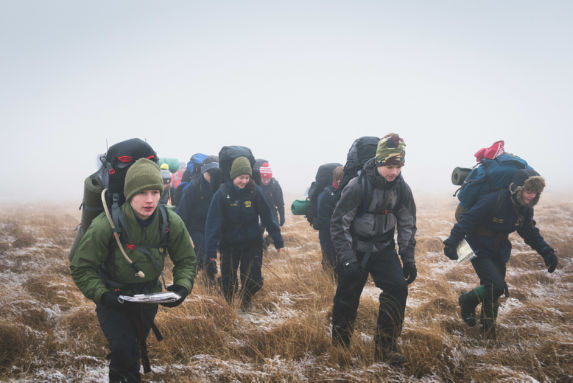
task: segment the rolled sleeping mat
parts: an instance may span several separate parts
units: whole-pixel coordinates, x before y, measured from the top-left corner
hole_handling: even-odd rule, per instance
[[[451,180],[454,185],[462,185],[465,179],[471,171],[473,169],[467,168],[456,167],[453,171],[451,176]]]
[[[293,215],[305,215],[308,207],[310,205],[310,201],[307,199],[303,200],[295,200],[291,205],[291,211]]]

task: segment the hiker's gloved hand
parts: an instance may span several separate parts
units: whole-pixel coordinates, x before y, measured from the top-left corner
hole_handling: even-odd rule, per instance
[[[285,222],[285,218],[283,214],[279,219],[280,223],[279,221],[279,225],[282,227],[283,226]]]
[[[444,246],[444,253],[448,258],[452,260],[456,260],[458,259],[457,248],[458,243],[454,243],[454,241],[448,238],[443,242]]]
[[[215,259],[209,259],[206,266],[206,273],[211,276],[215,276],[217,273],[217,264]]]
[[[185,299],[188,294],[188,290],[185,287],[175,284],[172,285],[167,287],[166,289],[179,295],[181,298],[173,302],[165,303],[161,303],[163,306],[168,307],[175,307],[181,304]]]
[[[549,273],[553,273],[558,264],[558,260],[553,249],[549,248],[546,248],[541,254],[548,269],[547,269]]]
[[[121,304],[118,298],[119,298],[119,294],[117,292],[113,291],[107,291],[102,294],[102,295],[100,299],[101,304],[110,308],[117,307],[121,306]]]
[[[403,273],[404,277],[406,280],[407,284],[410,284],[416,279],[417,275],[417,269],[415,263],[411,261],[407,262],[404,262],[403,267]]]

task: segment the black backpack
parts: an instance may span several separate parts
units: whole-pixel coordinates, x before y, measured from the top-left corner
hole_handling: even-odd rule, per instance
[[[256,182],[254,183],[260,184],[260,174],[258,170],[255,165],[255,158],[251,151],[248,147],[240,146],[225,146],[220,149],[219,155],[219,167],[223,176],[224,180],[230,180],[230,172],[233,161],[237,158],[242,156],[247,158],[250,162],[253,174],[252,178]]]
[[[139,138],[132,138],[112,145],[101,158],[102,166],[97,171],[86,178],[84,182],[84,191],[82,203],[79,207],[82,211],[81,221],[77,229],[77,233],[68,257],[71,261],[79,243],[94,218],[104,211],[103,199],[105,200],[107,209],[111,212],[111,217],[118,233],[126,226],[122,224],[123,216],[120,211],[120,206],[126,201],[123,193],[125,178],[128,169],[137,159],[147,158],[157,163],[158,158],[156,153],[149,144]],[[159,209],[162,216],[162,242],[166,241],[165,234],[169,231],[167,227],[163,228],[167,223],[167,213]],[[103,189],[107,189],[105,196],[102,196]]]
[[[337,192],[339,197],[342,190],[352,178],[356,177],[366,161],[374,157],[375,157],[378,143],[380,138],[372,136],[364,136],[355,140],[348,151],[346,164],[344,166],[344,175]]]
[[[315,230],[319,229],[318,225],[317,210],[317,202],[319,194],[323,191],[325,187],[331,185],[333,181],[333,172],[335,168],[342,165],[339,163],[325,163],[327,164],[320,165],[315,176],[315,180],[311,184],[308,191],[308,196],[309,204],[306,210],[305,216],[309,223]]]

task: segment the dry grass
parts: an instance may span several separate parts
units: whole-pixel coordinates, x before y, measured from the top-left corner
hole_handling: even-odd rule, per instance
[[[479,282],[470,264],[458,265],[441,256],[442,243],[453,222],[453,200],[418,202],[418,229],[416,256],[419,272],[418,279],[410,287],[405,321],[399,347],[405,357],[405,365],[398,368],[373,361],[373,336],[378,310],[378,290],[369,282],[362,297],[350,350],[333,347],[330,341],[330,318],[335,285],[332,275],[322,271],[317,234],[302,217],[288,216],[283,231],[287,248],[278,255],[273,249],[264,255],[264,288],[255,296],[251,311],[243,312],[235,305],[229,307],[218,293],[204,287],[198,278],[193,292],[184,304],[174,309],[161,308],[156,320],[165,338],[161,343],[150,335],[148,342],[154,372],[144,377],[144,381],[185,382],[210,381],[300,382],[470,381],[479,382],[503,381],[508,382],[526,381],[557,382],[573,380],[573,301],[573,273],[571,228],[573,219],[573,204],[569,202],[544,200],[535,216],[545,238],[558,250],[560,265],[554,274],[547,274],[542,259],[516,236],[513,256],[508,266],[510,298],[501,300],[497,341],[482,340],[477,327],[469,328],[459,319],[457,296]],[[93,303],[84,298],[74,286],[68,271],[67,254],[80,214],[69,207],[12,207],[4,207],[0,215],[0,364],[0,381],[74,381],[97,382],[106,379],[106,343],[97,321]]]

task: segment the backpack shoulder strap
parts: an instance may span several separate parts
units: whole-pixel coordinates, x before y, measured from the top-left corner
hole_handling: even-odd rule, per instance
[[[166,206],[162,204],[159,205],[160,227],[160,240],[159,247],[167,250],[169,235],[169,225],[168,212]]]
[[[359,181],[361,185],[362,193],[362,204],[360,209],[357,215],[362,215],[366,213],[368,208],[368,205],[371,199],[373,191],[373,187],[371,183],[367,178],[363,171],[359,176]]]

